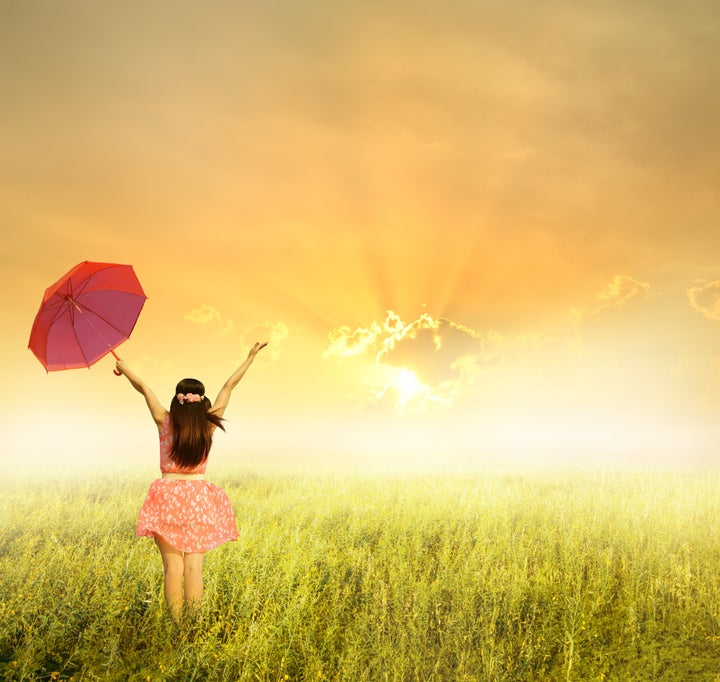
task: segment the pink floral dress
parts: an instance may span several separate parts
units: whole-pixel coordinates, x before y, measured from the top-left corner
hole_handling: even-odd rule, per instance
[[[238,538],[237,524],[229,499],[221,488],[205,480],[181,479],[157,479],[151,485],[145,500],[140,510],[136,532],[136,536],[159,537],[182,552],[201,553]],[[172,441],[172,427],[168,413],[159,429],[160,443],[160,471],[166,473],[205,474],[207,459],[192,469],[181,469],[170,457]]]

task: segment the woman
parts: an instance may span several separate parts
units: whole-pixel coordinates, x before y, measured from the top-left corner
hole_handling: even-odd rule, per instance
[[[136,535],[153,537],[161,553],[164,569],[164,596],[171,615],[177,623],[182,619],[183,603],[195,611],[200,607],[203,591],[202,565],[205,552],[238,537],[237,526],[230,502],[224,490],[203,479],[215,427],[223,429],[222,418],[232,392],[258,354],[268,343],[256,343],[251,349],[245,362],[230,376],[221,389],[213,406],[206,396],[203,383],[195,379],[184,379],[178,383],[168,411],[160,403],[153,391],[120,359],[115,366],[143,396],[159,431],[161,478],[154,481],[140,510]]]

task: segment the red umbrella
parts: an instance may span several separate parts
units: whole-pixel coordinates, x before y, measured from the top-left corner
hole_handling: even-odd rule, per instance
[[[77,265],[46,290],[30,334],[29,347],[48,371],[85,367],[89,367],[110,352],[117,358],[113,349],[128,338],[133,329],[146,298],[142,288],[131,266],[108,263],[99,263],[86,261]]]

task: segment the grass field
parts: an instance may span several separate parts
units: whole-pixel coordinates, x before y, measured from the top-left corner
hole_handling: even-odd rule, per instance
[[[637,680],[718,681],[720,670],[720,474],[654,472],[481,473],[470,476],[383,476],[256,473],[242,471],[213,477],[230,494],[239,522],[241,539],[208,553],[205,565],[206,594],[201,615],[178,628],[168,618],[162,603],[162,574],[159,554],[150,540],[134,538],[134,523],[150,480],[144,477],[94,476],[81,480],[15,476],[0,482],[0,677],[5,680],[326,680],[359,681],[502,680]]]

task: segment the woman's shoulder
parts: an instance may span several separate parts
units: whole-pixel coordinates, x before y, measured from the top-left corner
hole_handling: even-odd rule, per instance
[[[163,421],[157,424],[159,434],[162,441],[168,438],[172,435],[172,428],[170,416],[169,412],[164,415]]]

